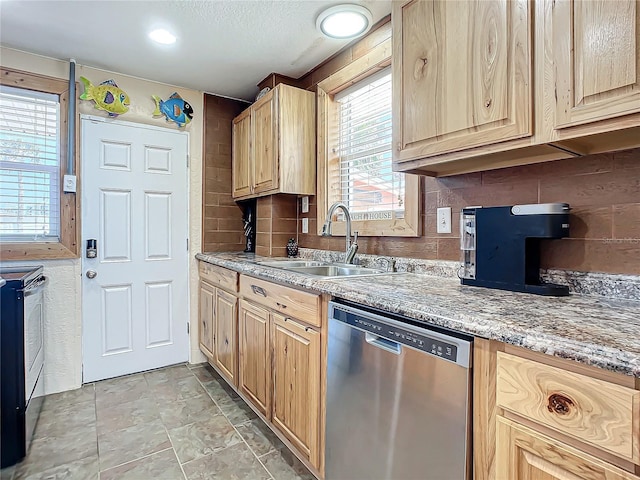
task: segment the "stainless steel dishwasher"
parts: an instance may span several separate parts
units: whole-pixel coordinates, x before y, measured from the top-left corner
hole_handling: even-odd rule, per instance
[[[329,328],[326,415],[326,480],[469,480],[471,476],[471,365],[472,339],[463,335],[448,334],[421,326],[417,322],[356,305],[329,302]]]

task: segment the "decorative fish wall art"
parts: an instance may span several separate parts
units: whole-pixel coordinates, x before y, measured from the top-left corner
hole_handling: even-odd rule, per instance
[[[108,112],[109,116],[114,117],[126,113],[129,109],[130,100],[128,94],[118,87],[114,80],[110,79],[103,82],[96,87],[86,78],[81,75],[80,79],[84,86],[84,91],[80,96],[80,100],[93,100],[95,103],[95,108]]]
[[[156,117],[164,115],[167,121],[173,121],[180,127],[182,127],[189,123],[193,117],[193,107],[181,97],[177,92],[171,95],[168,100],[164,101],[154,94],[152,97],[156,103],[156,108],[152,115]]]

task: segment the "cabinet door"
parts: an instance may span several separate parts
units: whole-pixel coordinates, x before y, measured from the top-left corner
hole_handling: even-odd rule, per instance
[[[211,285],[202,281],[200,283],[200,296],[199,319],[199,338],[201,350],[209,357],[213,357],[214,348],[213,347],[213,328],[215,292],[215,288]]]
[[[556,107],[556,128],[562,128],[615,117],[640,111],[640,2],[636,0],[548,0],[552,6],[552,44],[557,102]]]
[[[532,135],[531,71],[532,67],[530,2],[526,0],[476,0],[458,1],[436,0],[414,0],[407,2],[393,2],[393,116],[394,162],[401,162]]]
[[[251,185],[252,187],[251,170],[252,165],[251,158],[251,110],[249,108],[233,120],[233,136],[232,167],[233,187],[232,196],[235,198],[252,194]]]
[[[637,477],[614,466],[511,421],[498,416],[497,423],[496,478],[514,480],[637,480]]]
[[[305,327],[290,319],[275,313],[271,315],[273,320],[272,334],[273,350],[273,375],[274,399],[272,420],[275,426],[307,457],[314,466],[319,467],[320,454],[319,450],[320,386],[320,334],[309,327]]]
[[[263,308],[241,300],[239,314],[239,370],[238,387],[268,419],[271,414],[271,362],[269,336],[269,311]]]
[[[214,341],[215,357],[215,361],[221,371],[231,383],[236,383],[236,360],[237,318],[237,298],[233,295],[222,290],[216,288],[216,300],[215,309],[216,313]]]
[[[277,117],[276,100],[277,102],[276,90],[272,90],[252,106],[253,147],[252,151],[253,161],[253,192],[258,193],[278,188],[277,138]]]

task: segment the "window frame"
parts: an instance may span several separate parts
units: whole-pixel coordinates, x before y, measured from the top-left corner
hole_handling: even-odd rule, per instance
[[[338,132],[339,104],[334,99],[335,94],[389,66],[391,62],[391,39],[387,39],[366,54],[350,63],[318,84],[317,89],[317,221],[318,230],[316,234],[321,235],[329,206],[328,191],[329,193],[328,176],[329,164],[340,161],[333,146],[337,144]],[[405,210],[404,219],[386,220],[352,220],[352,232],[358,232],[359,236],[409,237],[421,237],[420,192],[420,179],[418,175],[405,174]],[[346,225],[345,221],[333,221],[332,236],[345,236]]]
[[[63,178],[67,171],[67,155],[69,88],[68,80],[64,80],[0,66],[0,84],[16,88],[54,94],[59,97],[60,107],[59,153],[60,157],[59,173],[60,177],[60,224],[59,228],[60,238],[58,242],[0,242],[0,259],[4,261],[15,260],[36,260],[78,258],[79,230],[79,205],[80,181],[77,182],[77,193],[64,193],[63,188]],[[76,176],[79,180],[78,158],[76,153],[74,160]],[[75,137],[77,139],[77,130]]]

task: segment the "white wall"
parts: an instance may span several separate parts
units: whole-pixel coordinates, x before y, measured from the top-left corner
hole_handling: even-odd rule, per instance
[[[190,361],[196,363],[205,360],[198,347],[198,322],[196,318],[198,310],[198,276],[197,265],[194,255],[201,250],[202,178],[203,120],[203,92],[196,91],[79,65],[76,69],[76,77],[85,76],[95,85],[107,79],[114,79],[118,86],[128,93],[131,100],[130,111],[119,117],[120,120],[164,126],[175,129],[175,124],[167,124],[163,118],[152,118],[151,114],[155,107],[151,94],[167,99],[175,90],[194,107],[194,118],[186,128],[190,135],[189,222],[190,252],[189,279],[190,296],[191,338]],[[47,394],[78,388],[82,382],[81,264],[79,259],[67,260],[32,262],[10,262],[17,264],[43,264],[51,281],[46,298],[47,303],[45,331],[45,386]],[[69,66],[67,62],[6,48],[0,46],[0,62],[2,66],[59,78],[68,78]],[[93,108],[93,102],[79,101],[79,113],[106,116],[106,113]]]

